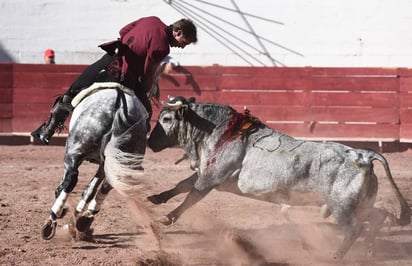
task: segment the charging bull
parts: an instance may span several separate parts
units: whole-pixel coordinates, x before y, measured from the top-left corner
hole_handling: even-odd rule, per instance
[[[373,252],[373,242],[388,215],[395,224],[402,226],[409,224],[411,211],[405,199],[402,195],[392,177],[388,163],[382,155],[372,150],[354,148],[334,142],[321,143],[299,140],[268,127],[247,112],[239,113],[229,106],[213,103],[195,103],[182,97],[176,97],[168,103],[164,103],[164,107],[159,115],[157,123],[148,140],[148,146],[155,152],[177,145],[184,149],[197,173],[191,177],[193,186],[182,204],[166,216],[170,224],[176,221],[183,212],[205,197],[212,189],[227,186],[234,187],[241,193],[258,197],[264,195],[278,195],[279,201],[286,203],[290,195],[307,192],[313,193],[320,197],[336,220],[337,224],[343,229],[344,238],[333,258],[341,259],[364,230],[363,222],[368,222],[369,226],[365,239],[369,252]],[[374,205],[378,189],[378,181],[373,169],[373,160],[381,161],[388,179],[400,204],[400,218],[382,209],[375,208]]]

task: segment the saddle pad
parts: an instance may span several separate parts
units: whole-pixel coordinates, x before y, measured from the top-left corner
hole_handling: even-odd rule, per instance
[[[117,88],[128,94],[133,96],[135,95],[134,91],[127,87],[119,83],[115,82],[95,82],[95,83],[79,92],[73,99],[71,103],[74,108],[86,97],[99,90],[111,88]]]

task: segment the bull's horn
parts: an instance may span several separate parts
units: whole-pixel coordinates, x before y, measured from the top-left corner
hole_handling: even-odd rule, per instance
[[[162,103],[164,107],[170,108],[170,109],[174,110],[178,110],[182,107],[183,103],[182,101],[177,101],[177,102],[173,104],[174,103],[167,103],[163,101]]]
[[[169,102],[170,101],[171,101],[176,97],[174,97],[170,95],[168,95]]]

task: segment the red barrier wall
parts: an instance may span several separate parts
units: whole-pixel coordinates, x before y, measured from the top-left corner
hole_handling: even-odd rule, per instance
[[[0,83],[1,99],[0,124],[0,132],[30,132],[38,127],[43,121],[47,119],[50,109],[57,95],[63,94],[78,75],[84,70],[86,66],[72,65],[48,65],[26,64],[0,64],[0,75],[1,79]]]
[[[380,68],[316,68],[308,67],[304,68],[254,67],[226,67],[215,66],[204,68],[188,68],[187,74],[177,73],[172,75],[173,80],[167,79],[161,79],[161,89],[163,94],[194,96],[199,88],[198,97],[200,101],[210,101],[228,104],[241,111],[247,105],[253,114],[274,128],[293,136],[317,140],[366,141],[393,141],[412,142],[412,119],[410,115],[412,104],[412,69]]]
[[[282,67],[226,67],[214,65],[206,67],[195,66],[181,67],[171,74],[160,79],[161,99],[167,101],[167,95],[178,96],[195,96],[197,100],[228,104],[241,112],[246,105],[252,113],[273,128],[296,137],[318,140],[401,142],[412,142],[412,69],[398,68],[318,68],[306,67],[302,68]],[[0,132],[30,132],[38,127],[48,116],[49,110],[57,95],[62,94],[86,67],[82,65],[44,65],[22,64],[0,64]],[[160,110],[154,107],[153,121]]]

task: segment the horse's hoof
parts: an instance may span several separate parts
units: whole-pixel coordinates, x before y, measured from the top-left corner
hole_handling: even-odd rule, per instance
[[[64,217],[67,213],[68,211],[68,207],[65,206],[65,208],[64,206],[59,216],[57,217],[60,219]]]
[[[94,221],[94,217],[90,217],[82,216],[78,218],[76,222],[76,226],[77,230],[81,232],[85,232],[89,230],[93,221]]]
[[[44,240],[49,240],[53,238],[55,234],[57,225],[57,222],[52,220],[49,220],[47,223],[42,226],[41,231],[41,235]]]
[[[158,205],[163,203],[163,201],[161,200],[159,195],[153,195],[146,198],[148,199],[148,200],[154,204]]]

